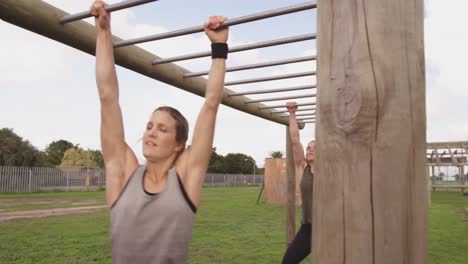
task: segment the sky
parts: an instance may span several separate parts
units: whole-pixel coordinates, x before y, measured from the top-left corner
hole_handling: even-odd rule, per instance
[[[52,141],[64,139],[85,148],[100,149],[100,111],[94,72],[95,62],[94,57],[54,41],[12,25],[0,20],[0,30],[2,38],[0,53],[0,128],[11,128],[19,135],[42,151]],[[427,132],[427,141],[445,141],[468,140],[468,119],[466,102],[468,98],[468,81],[464,76],[468,61],[468,19],[464,13],[468,8],[468,0],[425,0],[425,33]],[[210,15],[221,15],[232,18],[306,2],[294,0],[223,1],[203,0],[198,1],[163,0],[112,13],[112,29],[114,35],[127,39],[201,25]],[[150,114],[158,106],[169,105],[179,109],[188,119],[190,127],[194,127],[198,112],[203,102],[202,98],[117,66],[120,91],[120,103],[123,114],[126,141],[134,150],[141,163],[143,159],[140,141]],[[213,145],[219,154],[244,153],[253,157],[260,168],[271,151],[285,151],[286,127],[221,105],[219,112]],[[229,47],[316,32],[316,9],[230,27]],[[315,40],[230,54],[227,67],[316,54]],[[203,33],[138,45],[162,58],[209,50],[209,41]],[[315,62],[304,62],[286,65],[226,74],[226,81],[315,70]],[[233,86],[228,88],[237,91],[267,89],[310,84],[315,84],[315,77],[304,77],[294,79]],[[74,13],[89,9],[90,1],[46,0],[50,4],[70,13]],[[176,63],[192,72],[209,69],[210,58],[181,61]],[[308,123],[301,133],[301,140],[304,145],[315,137],[315,126]],[[281,96],[283,93],[248,96],[253,99]],[[297,94],[303,94],[308,92],[298,90]],[[94,23],[93,19],[86,19],[90,23]],[[299,103],[308,99],[297,99]]]

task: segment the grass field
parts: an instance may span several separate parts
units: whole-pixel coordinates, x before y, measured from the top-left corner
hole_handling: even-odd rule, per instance
[[[280,263],[285,247],[285,210],[283,206],[263,205],[255,205],[259,187],[238,187],[236,188],[206,188],[203,192],[203,202],[198,212],[190,249],[190,263]],[[109,240],[109,213],[105,210],[94,213],[75,215],[55,216],[38,219],[22,219],[0,224],[0,263],[111,263]],[[461,196],[459,192],[434,192],[432,196],[432,206],[429,214],[430,226],[430,264],[457,264],[468,263],[468,223],[463,208],[468,206],[468,197]],[[22,210],[77,206],[81,204],[92,205],[104,205],[104,192],[70,192],[68,193],[48,193],[5,195],[0,195],[0,211]],[[310,263],[309,259],[302,263]],[[297,219],[300,219],[298,210]]]

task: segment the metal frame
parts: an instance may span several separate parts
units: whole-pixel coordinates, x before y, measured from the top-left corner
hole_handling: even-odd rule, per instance
[[[252,64],[226,68],[226,72],[243,71],[241,70],[255,69],[259,68],[276,66],[301,62],[317,60],[315,55],[312,56],[306,56],[302,57],[294,58],[279,60],[268,62]],[[187,78],[201,76],[209,74],[209,71],[199,71],[201,72],[196,72],[184,74],[184,77]]]
[[[297,117],[304,116],[306,116],[315,115],[316,113],[317,112],[313,112],[311,113],[303,113],[294,115]],[[281,115],[281,117],[286,118],[290,117],[290,115]]]
[[[302,119],[297,119],[298,122],[315,121],[317,120],[314,118],[304,118]]]
[[[59,18],[65,16],[65,12],[42,1],[18,0],[2,0],[0,3],[0,19],[33,32],[57,41],[91,55],[95,55],[96,35],[94,26],[84,21],[77,21],[74,23],[63,25],[58,22]],[[157,58],[157,56],[137,46],[130,46],[123,49],[114,49],[115,64],[125,68],[199,96],[204,97],[206,89],[207,80],[202,77],[186,79],[182,76],[189,71],[175,64],[167,64],[154,67],[150,63],[153,58]],[[263,104],[245,104],[244,98],[224,96],[222,99],[222,104],[249,114],[284,125],[288,125],[288,121],[276,115],[272,116],[269,111],[262,111],[258,108],[264,106]],[[234,92],[225,88],[225,95]],[[119,40],[114,35],[113,40]]]
[[[277,9],[268,11],[246,16],[236,18],[225,21],[222,25],[227,26],[231,26],[250,22],[273,17],[292,13],[316,8],[317,6],[316,2],[308,2],[301,4]],[[164,39],[186,35],[202,32],[204,31],[204,27],[202,26],[193,27],[159,34],[143,37],[133,39],[116,41],[114,44],[115,49],[116,48],[146,42]]]
[[[309,94],[305,95],[288,96],[271,98],[260,99],[246,100],[245,102],[246,104],[263,102],[274,101],[285,100],[303,98],[309,98],[314,97],[317,95],[315,94]]]
[[[269,105],[257,107],[261,110],[268,109],[279,108],[286,107],[286,106],[285,102],[284,104],[278,105]],[[298,106],[313,106],[317,104],[314,102],[310,102],[312,103],[302,103],[296,105]]]
[[[316,110],[316,108],[314,107],[307,108],[307,107],[305,108],[299,108],[295,111],[298,112],[303,111]],[[286,110],[277,110],[270,112],[273,114],[287,113],[290,111]]]
[[[231,96],[237,96],[253,94],[273,93],[280,92],[294,91],[299,90],[303,90],[316,88],[316,86],[314,85],[308,85],[306,86],[302,86],[290,87],[274,89],[262,90],[258,90],[242,92],[238,92],[230,94],[228,95]]]
[[[225,86],[235,85],[260,82],[268,81],[286,79],[302,77],[311,76],[317,75],[315,71],[309,71],[307,72],[295,73],[291,74],[279,75],[274,76],[264,77],[249,79],[234,81],[229,82],[225,82]]]
[[[278,39],[250,44],[229,48],[228,53],[232,53],[254,49],[280,45],[297,42],[305,41],[309,40],[316,39],[316,34],[305,34],[302,35]],[[207,52],[202,52],[185,55],[166,58],[157,59],[152,61],[152,64],[155,65],[172,62],[187,60],[211,56],[211,51],[205,51]]]

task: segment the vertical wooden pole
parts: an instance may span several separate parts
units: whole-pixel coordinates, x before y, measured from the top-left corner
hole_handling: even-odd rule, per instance
[[[295,189],[295,166],[292,147],[292,144],[289,131],[289,127],[286,127],[286,186],[287,202],[286,225],[286,236],[287,246],[291,243],[294,238],[295,234]]]
[[[428,203],[426,169],[425,68],[423,32],[423,0],[318,0],[318,60],[317,87],[319,87],[317,100],[316,155],[316,176],[314,180],[314,201],[312,251],[312,263],[329,264],[393,264],[397,263],[428,264],[427,221]]]

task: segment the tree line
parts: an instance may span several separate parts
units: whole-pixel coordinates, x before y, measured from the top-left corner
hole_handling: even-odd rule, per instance
[[[44,151],[40,151],[28,141],[19,136],[11,129],[4,128],[0,130],[0,166],[26,166],[31,167],[35,166],[40,167],[74,166],[93,167],[103,167],[103,160],[101,150],[82,149],[78,144],[74,144],[66,140],[62,140],[54,141],[47,145]]]
[[[40,151],[29,142],[18,135],[11,128],[2,128],[0,131],[0,166],[57,167],[71,166],[94,167],[103,168],[104,164],[101,151],[97,150],[84,149],[78,145],[63,139],[51,142],[47,146],[44,151]],[[214,146],[209,164],[208,173],[247,174],[264,174],[264,168],[258,168],[255,161],[251,156],[241,153],[229,153],[224,156],[216,152],[216,148]],[[278,151],[271,151],[270,157],[277,158],[282,156],[282,152]]]

